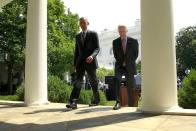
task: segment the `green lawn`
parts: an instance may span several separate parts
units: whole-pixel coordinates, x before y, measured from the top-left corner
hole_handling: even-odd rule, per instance
[[[117,101],[108,101],[103,105],[106,106],[114,106],[116,102]],[[142,106],[141,105],[141,98],[138,102],[138,107]]]
[[[10,95],[4,96],[0,95],[0,100],[6,100],[13,101],[17,101],[18,100],[18,96],[14,95]],[[104,105],[105,106],[114,106],[116,102],[115,100],[111,101],[107,101]],[[141,104],[141,101],[139,101],[138,106],[142,105]]]
[[[4,96],[0,95],[0,100],[6,100],[13,101],[17,101],[18,100],[18,96],[14,95],[8,95]]]
[[[13,101],[17,101],[18,100],[18,96],[14,95],[8,95],[4,96],[0,95],[0,100],[6,100]],[[114,106],[114,105],[116,101],[108,101],[103,105],[106,106]]]
[[[108,101],[103,105],[106,106],[114,106],[116,102],[117,101]]]

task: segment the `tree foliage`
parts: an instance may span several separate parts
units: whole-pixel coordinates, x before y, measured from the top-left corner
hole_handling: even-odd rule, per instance
[[[99,68],[97,70],[97,75],[98,79],[102,81],[103,83],[105,80],[105,76],[114,76],[114,70],[113,69]]]
[[[8,80],[9,90],[11,94],[12,92],[12,83],[14,76],[15,75],[19,74],[19,76],[21,75],[21,71],[24,70],[24,56],[26,37],[26,12],[27,12],[26,8],[27,4],[27,0],[15,0],[10,3],[4,7],[0,13],[0,53],[4,56],[4,60],[8,70]]]
[[[177,34],[176,39],[176,54],[177,60],[178,74],[179,76],[183,76],[185,75],[184,72],[186,68],[190,69],[192,68],[196,69],[196,26],[191,26],[183,29]]]
[[[49,74],[56,75],[62,78],[64,72],[73,70],[73,58],[75,35],[79,30],[78,19],[78,15],[71,13],[71,11],[65,7],[63,2],[60,0],[48,0],[48,70]],[[12,2],[2,8],[2,10],[0,13],[0,52],[5,58],[5,62],[8,68],[8,84],[12,85],[13,78],[16,72],[20,72],[24,71],[25,65],[25,55],[26,33],[27,10],[27,6],[28,0],[13,0]]]
[[[56,75],[60,77],[61,78],[63,78],[63,74],[67,71],[72,72],[73,70],[73,59],[74,51],[75,43],[74,45],[75,36],[79,30],[78,19],[79,19],[77,14],[75,14],[71,13],[69,9],[66,9],[63,3],[59,0],[49,0],[48,3],[48,65],[49,73],[52,75]]]

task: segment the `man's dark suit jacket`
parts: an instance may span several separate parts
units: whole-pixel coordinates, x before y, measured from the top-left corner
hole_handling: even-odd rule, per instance
[[[137,40],[130,37],[127,37],[126,51],[124,54],[121,42],[121,38],[120,37],[114,40],[113,41],[113,50],[114,56],[116,60],[115,66],[115,70],[120,70],[118,69],[123,68],[123,62],[127,63],[126,64],[126,68],[128,72],[126,73],[132,74],[136,74],[136,60],[138,56],[138,44]]]
[[[83,64],[85,64],[86,68],[91,69],[95,69],[99,66],[98,65],[96,57],[99,52],[100,48],[99,45],[99,41],[97,33],[93,31],[88,30],[86,33],[86,36],[83,44],[81,38],[82,33],[81,32],[77,35],[76,36],[75,54],[74,59],[74,65],[76,68],[76,69],[82,65]],[[86,58],[90,56],[92,56],[94,59],[93,60],[90,64],[86,63]]]

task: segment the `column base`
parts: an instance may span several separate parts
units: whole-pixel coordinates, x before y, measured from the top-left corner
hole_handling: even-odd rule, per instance
[[[174,106],[172,107],[153,107],[155,108],[149,107],[140,107],[140,111],[146,113],[148,113],[153,112],[151,113],[156,112],[154,113],[159,112],[161,112],[159,113],[164,112],[165,112],[178,109],[180,109],[182,108],[178,106]]]
[[[35,106],[46,105],[50,103],[49,101],[36,101],[34,102],[25,102],[25,106]]]
[[[148,110],[145,110],[141,109],[141,107],[137,109],[139,112],[148,114],[152,114],[165,115],[173,115],[188,116],[196,116],[196,110],[194,109],[182,109],[184,108],[177,106],[175,106],[171,108],[166,110],[150,110],[152,111]]]

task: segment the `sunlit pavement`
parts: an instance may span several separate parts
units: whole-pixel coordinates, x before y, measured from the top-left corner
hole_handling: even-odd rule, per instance
[[[9,102],[0,101],[0,131],[70,131],[74,130],[75,131],[196,131],[196,116],[165,115],[145,114],[138,112],[136,108],[126,107],[121,108],[120,110],[114,111],[111,106],[106,106],[88,107],[88,105],[79,105],[79,108],[76,110],[70,110],[65,108],[65,104],[60,103],[51,103],[47,105],[26,107],[22,103],[18,102]]]

